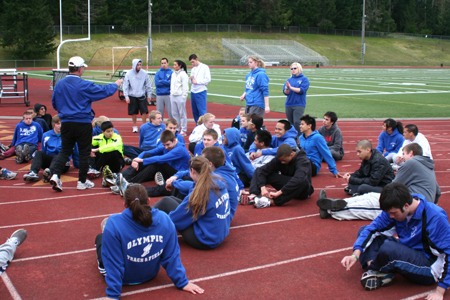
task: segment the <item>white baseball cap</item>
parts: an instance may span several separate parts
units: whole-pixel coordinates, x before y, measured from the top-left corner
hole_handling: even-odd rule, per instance
[[[71,67],[88,67],[88,66],[85,62],[83,58],[79,56],[74,56],[69,59],[68,66]]]

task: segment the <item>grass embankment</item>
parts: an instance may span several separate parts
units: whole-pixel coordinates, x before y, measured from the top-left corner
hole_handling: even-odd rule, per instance
[[[159,65],[160,57],[167,57],[171,60],[180,59],[186,61],[190,53],[197,53],[203,62],[213,65],[219,65],[223,64],[224,51],[222,45],[222,38],[265,39],[295,40],[327,57],[332,65],[342,66],[347,65],[361,65],[361,37],[306,34],[283,34],[210,32],[208,33],[163,33],[153,34],[153,50],[151,60],[151,65]],[[365,65],[406,66],[429,66],[450,65],[450,41],[445,40],[431,39],[423,37],[407,37],[394,35],[384,38],[365,38],[366,46]],[[111,65],[111,46],[146,46],[147,36],[143,34],[94,34],[91,41],[68,43],[61,48],[61,61],[66,61],[70,56],[79,55],[90,61],[91,65]],[[9,58],[5,50],[0,48],[0,60]],[[144,50],[136,50],[135,55],[143,56]],[[50,55],[46,59],[55,59],[55,55]],[[64,36],[66,40],[75,36]],[[130,64],[124,61],[125,66]],[[59,40],[54,40],[57,45]]]

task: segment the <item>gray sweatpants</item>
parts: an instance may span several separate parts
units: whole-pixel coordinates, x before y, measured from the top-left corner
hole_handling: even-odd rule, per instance
[[[367,220],[374,220],[382,211],[380,208],[379,201],[380,193],[371,192],[361,195],[343,199],[347,202],[347,206],[343,209],[338,211],[329,211],[332,217],[338,220],[354,220],[358,219]]]
[[[8,239],[4,244],[0,245],[0,274],[7,270],[8,264],[13,258],[16,251],[17,247],[16,243]]]

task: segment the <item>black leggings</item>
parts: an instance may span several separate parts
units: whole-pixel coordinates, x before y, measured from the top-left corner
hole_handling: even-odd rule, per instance
[[[182,237],[186,244],[194,248],[202,250],[212,249],[205,245],[198,240],[195,234],[193,224],[188,227],[180,232]],[[165,212],[168,214],[176,209],[180,204],[183,200],[173,196],[166,196],[156,203],[153,207]]]

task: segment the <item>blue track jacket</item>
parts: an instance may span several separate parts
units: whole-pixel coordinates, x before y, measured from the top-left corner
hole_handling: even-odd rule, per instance
[[[174,223],[177,230],[182,231],[192,225],[193,225],[195,235],[200,242],[211,248],[215,248],[219,246],[229,234],[230,222],[230,208],[229,195],[225,184],[226,183],[219,179],[214,180],[214,182],[219,188],[218,195],[216,191],[210,190],[208,203],[207,205],[205,214],[199,215],[197,220],[193,219],[192,211],[188,208],[189,198],[193,189],[189,193],[175,210],[168,214]]]
[[[103,235],[102,244],[102,258],[106,272],[105,280],[107,284],[106,293],[108,297],[118,299],[121,294],[122,289],[122,285],[130,285],[142,283],[153,279],[158,273],[162,265],[177,288],[184,288],[188,283],[185,269],[180,260],[180,252],[176,230],[174,225],[166,213],[152,208],[152,225],[149,227],[145,227],[133,220],[131,211],[127,208],[119,214],[113,214],[108,218]]]
[[[449,257],[450,253],[450,226],[446,212],[440,207],[425,200],[422,195],[416,194],[412,194],[413,197],[419,199],[420,203],[411,219],[400,222],[390,218],[388,213],[383,211],[375,220],[363,229],[354,244],[353,249],[363,251],[377,234],[395,227],[400,243],[417,251],[422,251],[433,263],[431,268],[439,286],[447,290],[450,286],[450,273],[448,269],[450,261]]]

